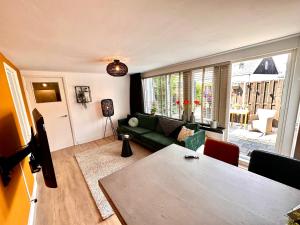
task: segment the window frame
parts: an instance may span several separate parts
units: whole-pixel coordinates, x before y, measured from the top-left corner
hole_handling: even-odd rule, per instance
[[[167,74],[143,79],[143,86],[144,96],[148,96],[145,98],[150,98],[150,100],[146,99],[144,102],[145,113],[151,113],[153,102],[156,101],[157,109],[156,114],[164,116],[175,119],[181,119],[181,111],[182,111],[180,106],[178,106],[178,113],[175,113],[176,116],[172,113],[174,108],[173,96],[174,96],[172,91],[173,87],[171,83],[172,81],[172,76],[178,76],[178,85],[174,86],[177,92],[174,93],[178,96],[178,101],[182,101],[183,97],[183,76],[181,72],[174,72],[176,73]],[[161,94],[162,98],[156,98],[157,94]],[[148,91],[146,87],[152,88],[152,91],[146,92]],[[153,80],[155,79],[160,79],[157,81]],[[163,91],[165,93],[162,95]],[[161,87],[164,85],[164,88]]]

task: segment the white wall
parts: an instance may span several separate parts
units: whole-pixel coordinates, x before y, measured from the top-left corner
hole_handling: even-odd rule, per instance
[[[129,112],[129,86],[130,84],[129,75],[122,77],[113,77],[107,74],[85,73],[61,72],[37,71],[21,71],[21,73],[25,78],[29,76],[48,77],[62,77],[64,81],[65,89],[73,132],[75,144],[79,144],[102,138],[104,134],[105,121],[106,119],[102,115],[100,104],[101,99],[110,98],[114,101],[115,114],[112,118],[116,128],[118,118],[124,118]],[[80,104],[76,103],[75,92],[75,86],[90,86],[92,99],[92,102],[87,104],[87,110]],[[107,136],[112,134],[109,123],[106,136]]]

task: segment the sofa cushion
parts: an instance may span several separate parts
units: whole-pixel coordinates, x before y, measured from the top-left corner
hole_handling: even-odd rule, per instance
[[[181,121],[165,117],[158,117],[158,125],[156,129],[159,133],[160,128],[166,136],[171,136],[172,132],[174,132],[177,128],[182,126],[184,123],[185,122]]]
[[[182,126],[182,128],[177,138],[177,139],[179,142],[184,141],[187,137],[195,135],[194,134],[194,130],[189,129],[184,126]]]
[[[139,122],[137,118],[135,117],[133,117],[129,119],[128,124],[130,127],[137,127]]]
[[[139,127],[138,127],[123,126],[120,128],[120,132],[126,133],[127,131],[129,134],[136,135],[141,135],[146,133],[153,132],[150,130],[145,128]]]
[[[157,119],[158,121],[157,117],[150,115],[143,114],[139,113],[136,113],[136,117],[138,118],[139,122],[139,127],[140,127],[152,130],[152,131],[155,130],[155,129],[157,125]]]
[[[170,137],[166,137],[165,135],[155,132],[152,132],[144,134],[141,136],[141,140],[149,141],[154,142],[158,144],[160,144],[164,146],[167,146],[173,143],[176,143],[176,139],[174,139]]]
[[[174,131],[170,132],[172,133],[168,136],[171,137],[177,140],[177,138],[183,126],[181,126],[177,127]]]

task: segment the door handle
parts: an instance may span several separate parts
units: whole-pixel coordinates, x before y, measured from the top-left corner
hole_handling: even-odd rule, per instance
[[[59,116],[64,118],[67,117],[68,117],[68,115],[61,115],[63,116]]]

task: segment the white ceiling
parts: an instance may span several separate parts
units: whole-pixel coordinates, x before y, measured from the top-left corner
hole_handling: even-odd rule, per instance
[[[294,0],[162,0],[42,0],[7,0],[0,3],[0,51],[22,70],[39,70],[89,72],[104,72],[107,63],[103,62],[103,58],[119,57],[127,63],[130,73],[141,72],[168,65],[260,42],[293,34],[300,32],[300,0]]]

